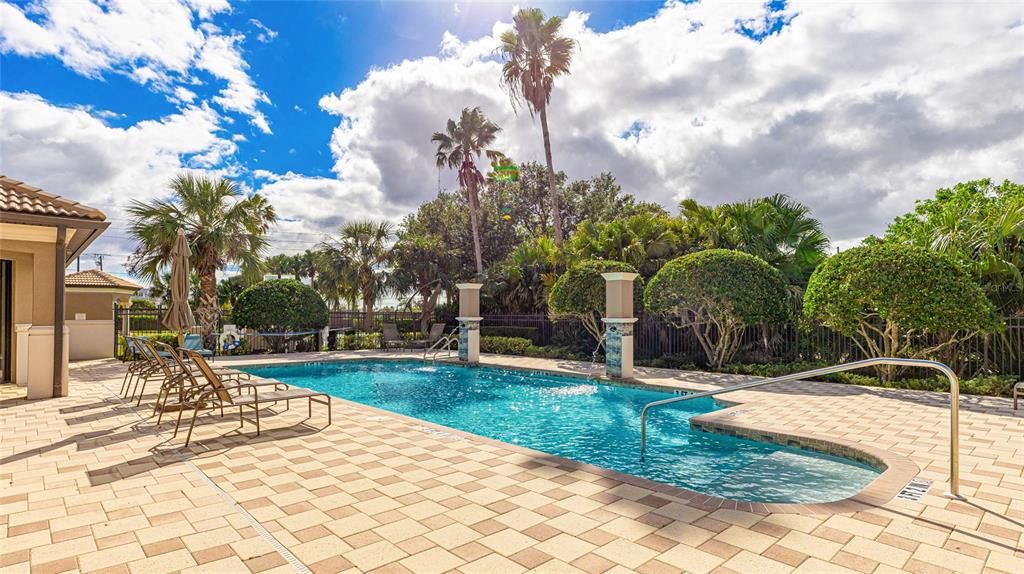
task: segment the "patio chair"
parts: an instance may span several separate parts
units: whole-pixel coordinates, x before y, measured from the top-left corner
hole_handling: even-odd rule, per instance
[[[148,358],[150,366],[137,378],[128,400],[135,400],[138,394],[136,405],[140,405],[146,389],[151,379],[159,378],[161,386],[174,383],[176,378],[181,377],[177,363],[171,360],[175,357],[175,350],[171,346],[161,343],[155,343],[145,338],[136,338],[137,344]],[[235,371],[222,373],[227,377],[234,379],[249,378],[248,374]]]
[[[150,368],[152,365],[147,355],[140,349],[135,337],[125,336],[126,349],[125,356],[131,357],[131,361],[127,365],[119,394],[124,396],[136,376]]]
[[[445,323],[433,323],[426,339],[415,339],[417,340],[406,341],[409,347],[426,349],[439,340],[444,336]]]
[[[382,342],[384,350],[395,349],[406,349],[406,341],[401,337],[396,324],[386,323],[382,325]]]
[[[201,391],[205,384],[198,381],[202,374],[194,369],[194,365],[187,362],[184,349],[175,350],[168,345],[161,343],[155,343],[158,349],[169,350],[171,357],[170,367],[180,376],[170,377],[162,384],[154,405],[154,414],[158,415],[156,425],[160,424],[164,412],[171,410],[179,410],[185,402],[185,397]],[[219,369],[215,369],[215,373],[220,377],[226,388],[235,388],[243,384],[257,386],[273,386],[275,390],[285,390],[289,388],[287,384],[273,380],[259,380],[253,381],[248,373],[244,373]],[[220,404],[221,416],[224,415],[223,404]],[[244,382],[241,377],[245,378]]]
[[[1020,396],[1024,396],[1024,382],[1019,382],[1014,385],[1013,392],[1013,409],[1016,410],[1018,409],[1018,401]]]
[[[200,354],[205,358],[210,358],[212,361],[215,354],[212,350],[203,348],[201,335],[196,334],[186,334],[183,341],[182,348],[195,351]]]
[[[191,408],[193,412],[185,444],[186,448],[189,443],[199,411],[208,408],[239,406],[240,424],[244,427],[244,408],[251,408],[255,413],[256,435],[260,436],[260,408],[268,404],[306,398],[309,403],[309,417],[312,417],[312,403],[316,402],[328,406],[328,425],[332,424],[331,398],[328,394],[305,389],[291,388],[283,390],[259,391],[260,384],[249,382],[242,382],[232,385],[225,382],[197,352],[185,349],[184,351],[191,361],[206,380],[206,384],[197,387],[182,400],[174,433],[176,435],[180,427],[182,413],[185,408]],[[249,393],[233,395],[229,392],[232,388],[239,391],[246,389]]]

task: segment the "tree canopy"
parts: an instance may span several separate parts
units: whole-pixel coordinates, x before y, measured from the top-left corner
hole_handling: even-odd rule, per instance
[[[587,260],[575,264],[559,277],[551,288],[548,301],[552,317],[573,317],[578,319],[597,341],[602,341],[603,328],[600,321],[605,314],[606,292],[606,281],[601,274],[616,272],[637,273],[635,268],[625,262],[602,260]],[[634,285],[635,308],[639,309],[640,297],[643,290],[643,281],[639,277]]]
[[[666,263],[650,281],[644,294],[644,307],[651,312],[662,314],[682,328],[691,328],[706,355],[709,364],[719,367],[731,360],[740,347],[744,326],[785,321],[788,315],[786,285],[780,273],[760,258],[734,250],[712,249],[683,256]]]
[[[811,277],[804,298],[804,315],[852,338],[867,357],[924,357],[977,332],[996,329],[998,324],[991,305],[978,285],[969,274],[948,256],[918,247],[894,244],[879,243],[850,249],[833,256],[822,263]],[[918,345],[914,337],[922,333],[945,334],[938,346],[924,347]],[[878,369],[884,378],[889,379],[895,374],[891,368]]]
[[[1024,312],[1024,186],[1007,180],[997,185],[987,178],[957,184],[951,188],[938,189],[934,198],[918,202],[913,212],[897,217],[887,230],[884,241],[920,247],[942,253],[964,266],[980,284],[991,301],[1005,314],[1016,314]]]

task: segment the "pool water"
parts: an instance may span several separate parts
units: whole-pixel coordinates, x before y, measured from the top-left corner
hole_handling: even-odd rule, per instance
[[[723,408],[707,397],[658,408],[649,413],[646,462],[639,462],[640,412],[644,405],[676,394],[533,372],[442,364],[428,365],[418,361],[349,361],[339,362],[245,368],[250,373],[331,394],[344,399],[567,458],[720,497],[757,502],[797,503],[830,502],[854,495],[878,476],[879,470],[851,460],[785,446],[699,431],[690,427],[689,418]]]

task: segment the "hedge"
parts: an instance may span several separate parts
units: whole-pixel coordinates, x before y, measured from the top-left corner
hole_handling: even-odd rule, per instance
[[[482,352],[511,355],[524,355],[533,344],[528,338],[515,337],[480,336],[480,349]]]

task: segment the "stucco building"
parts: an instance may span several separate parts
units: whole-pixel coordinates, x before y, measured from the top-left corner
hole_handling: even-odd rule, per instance
[[[66,395],[70,337],[66,317],[65,268],[79,255],[110,225],[101,211],[0,175],[0,357],[0,379],[28,386],[27,398],[41,398]]]

